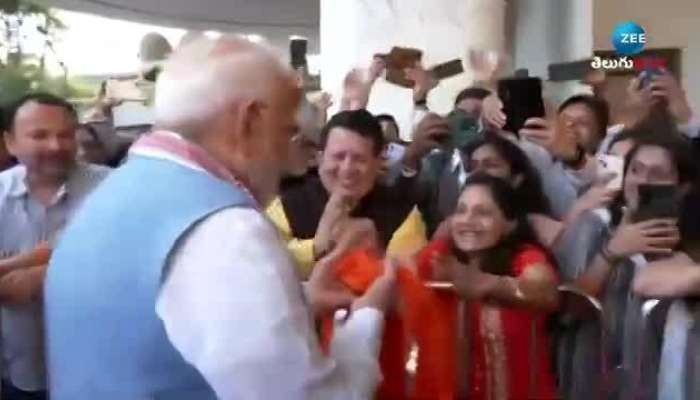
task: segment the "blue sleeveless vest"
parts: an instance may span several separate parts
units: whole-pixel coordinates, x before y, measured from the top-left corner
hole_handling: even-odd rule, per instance
[[[179,239],[195,224],[218,210],[230,207],[253,207],[252,200],[236,187],[205,173],[164,160],[135,156],[113,173],[92,193],[67,228],[53,255],[48,271],[45,289],[45,305],[50,392],[52,400],[125,400],[134,399],[203,400],[216,399],[214,392],[198,371],[188,364],[168,340],[164,327],[155,310],[156,302],[164,277],[167,259]]]

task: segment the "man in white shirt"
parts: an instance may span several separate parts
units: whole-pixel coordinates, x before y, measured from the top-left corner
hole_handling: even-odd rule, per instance
[[[368,235],[367,225],[350,226],[331,253],[320,261],[304,288],[276,229],[260,210],[274,197],[280,176],[290,164],[288,148],[299,130],[295,115],[301,93],[291,72],[269,49],[235,38],[223,37],[215,41],[203,39],[176,51],[165,67],[158,82],[155,106],[159,130],[136,143],[126,164],[93,195],[65,233],[49,268],[45,295],[52,398],[56,400],[207,399],[370,399],[380,379],[377,358],[384,310],[394,287],[395,271],[389,267],[364,296],[356,299],[336,281],[332,267],[337,256]],[[331,315],[342,306],[352,311],[346,321],[337,325],[328,355],[321,354],[312,318]]]
[[[19,160],[17,165],[0,173],[0,315],[0,335],[2,343],[2,374],[3,400],[45,399],[47,387],[43,343],[44,339],[43,314],[41,296],[49,249],[59,238],[62,230],[84,200],[109,172],[107,168],[76,162],[77,144],[76,137],[77,115],[73,106],[64,99],[45,93],[30,93],[18,100],[8,111],[7,129],[3,135],[9,152]]]

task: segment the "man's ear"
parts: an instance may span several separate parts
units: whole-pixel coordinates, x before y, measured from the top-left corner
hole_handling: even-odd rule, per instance
[[[245,100],[243,101],[238,101],[232,104],[232,112],[238,117],[236,118],[237,124],[237,135],[242,139],[249,139],[255,134],[257,121],[260,119],[262,110],[262,105],[258,102],[254,100]]]
[[[259,124],[262,108],[261,104],[254,100],[241,100],[230,103],[229,111],[232,116],[231,120],[233,124],[233,131],[229,140],[247,157],[251,156],[253,149],[250,145],[252,141],[256,140],[256,132],[259,133],[257,128]]]

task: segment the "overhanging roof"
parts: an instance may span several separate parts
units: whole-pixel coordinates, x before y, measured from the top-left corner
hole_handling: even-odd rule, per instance
[[[52,0],[50,5],[69,10],[91,13],[113,18],[124,19],[151,24],[178,27],[195,30],[215,30],[227,32],[264,35],[273,44],[285,47],[290,35],[296,35],[308,37],[310,52],[318,52],[319,18],[319,0]]]

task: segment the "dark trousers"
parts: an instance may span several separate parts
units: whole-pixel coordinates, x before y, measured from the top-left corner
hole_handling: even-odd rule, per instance
[[[19,389],[6,380],[2,380],[2,389],[1,400],[47,400],[48,396],[46,391],[27,392]]]

